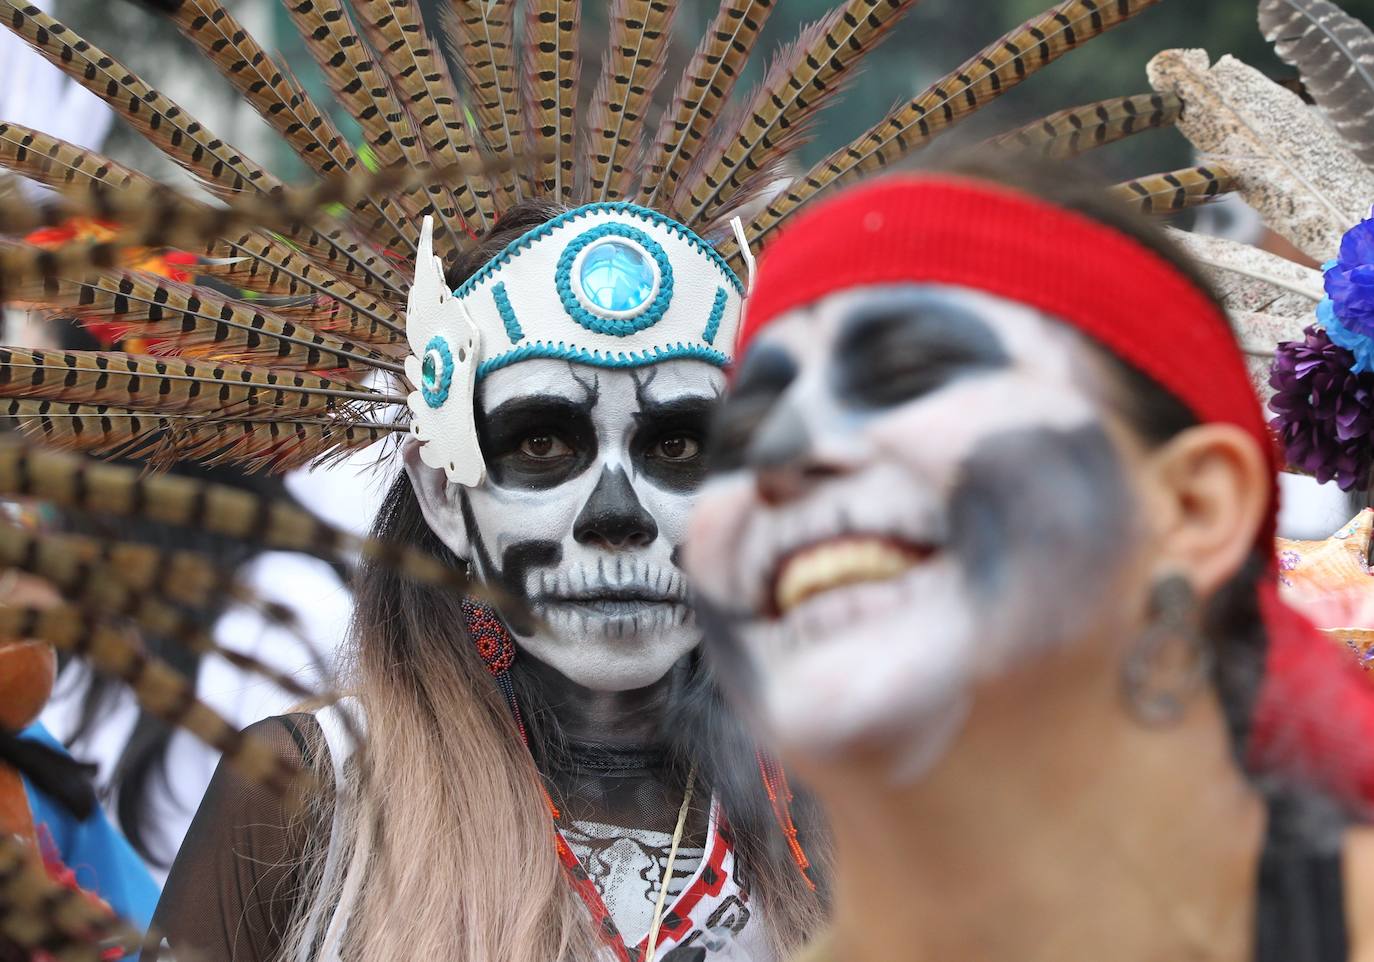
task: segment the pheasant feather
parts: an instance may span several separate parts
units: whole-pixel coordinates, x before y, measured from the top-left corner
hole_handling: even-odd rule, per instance
[[[869,130],[816,165],[780,196],[769,203],[746,232],[751,244],[762,246],[784,218],[815,195],[887,166],[925,145],[931,138],[991,102],[1065,54],[1154,5],[1160,0],[1067,0],[1004,35],[875,124]],[[735,245],[731,242],[720,247],[723,255],[735,256]]]
[[[532,0],[526,7],[525,40],[526,52],[523,69],[523,97],[526,113],[525,128],[531,144],[530,152],[535,163],[533,185],[536,192],[546,192],[563,203],[573,203],[577,180],[576,117],[580,62],[578,42],[579,34],[580,0]]]
[[[1174,125],[1181,112],[1181,101],[1173,95],[1143,94],[1105,100],[1079,107],[1065,109],[985,141],[987,147],[1031,154],[1045,158],[1064,159],[1116,142],[1140,132]]]
[[[459,66],[471,96],[471,109],[477,119],[486,147],[496,155],[519,159],[525,156],[517,74],[514,61],[514,0],[450,0],[449,6],[441,7],[442,24],[454,60]],[[521,191],[512,171],[503,171],[497,183],[508,204],[521,200]]]
[[[696,51],[663,116],[638,202],[649,207],[673,195],[717,122],[753,50],[759,34],[773,9],[775,0],[724,0]]]
[[[225,760],[250,781],[264,786],[287,799],[299,801],[313,780],[308,774],[279,756],[266,740],[239,731],[194,695],[194,686],[167,663],[144,652],[128,632],[99,621],[68,604],[42,610],[22,607],[0,607],[0,637],[16,640],[34,638],[48,642],[60,652],[81,656],[96,670],[126,683],[145,710],[175,727],[182,728],[224,754]]]
[[[676,0],[613,0],[610,13],[611,35],[593,97],[588,127],[590,141],[589,200],[594,202],[619,200],[629,195],[630,183],[636,175],[632,162],[640,152],[643,121],[666,64],[668,33],[677,9]]]
[[[1305,88],[1349,147],[1368,166],[1374,167],[1374,34],[1368,26],[1327,0],[1261,0],[1259,7],[1259,26],[1281,60],[1297,68]]]
[[[1335,255],[1345,230],[1367,215],[1369,199],[1374,196],[1374,173],[1362,163],[1315,111],[1306,109],[1298,97],[1254,69],[1227,55],[1212,66],[1202,50],[1169,50],[1156,55],[1147,68],[1151,83],[1159,91],[1177,94],[1186,105],[1178,126],[1207,163],[1223,164],[1233,173],[1239,193],[1263,216],[1265,223],[1319,262]]]
[[[771,158],[794,147],[819,109],[839,90],[851,71],[877,44],[914,4],[916,0],[849,0],[806,33],[789,56],[779,58],[755,94],[749,99],[743,126],[720,149],[709,154],[700,172],[682,186],[688,197],[673,205],[689,226],[709,220],[717,210],[731,204],[744,178],[768,164]]]
[[[402,98],[406,109],[417,125],[422,144],[439,166],[474,167],[475,144],[463,116],[457,91],[444,60],[434,48],[414,0],[353,0],[352,6],[361,21],[364,33],[379,54],[379,63]],[[490,227],[497,209],[487,177],[476,173],[468,178],[456,194],[467,229],[481,231]]]
[[[1222,194],[1236,189],[1236,180],[1227,169],[1218,165],[1201,165],[1129,180],[1111,187],[1111,193],[1119,199],[1133,205],[1140,213],[1157,215],[1172,213],[1205,203]]]

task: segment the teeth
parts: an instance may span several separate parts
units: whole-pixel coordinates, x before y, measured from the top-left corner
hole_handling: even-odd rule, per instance
[[[776,579],[774,598],[778,612],[783,615],[817,593],[861,582],[881,581],[899,576],[920,562],[929,552],[901,546],[882,538],[853,536],[817,544],[799,551],[783,561]]]

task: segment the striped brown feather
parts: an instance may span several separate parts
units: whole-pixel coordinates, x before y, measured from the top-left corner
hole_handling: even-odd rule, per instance
[[[60,266],[42,279],[5,292],[0,298],[109,322],[124,332],[160,340],[159,353],[178,351],[208,359],[252,363],[297,370],[332,370],[345,379],[359,378],[374,369],[400,373],[400,365],[366,346],[297,324],[247,302],[232,301],[213,291],[139,271],[120,269],[63,271]],[[31,255],[41,267],[70,250],[71,246],[54,251],[44,251],[21,244],[0,242],[0,264],[9,254]]]
[[[470,96],[469,105],[476,118],[484,146],[495,155],[519,159],[524,157],[523,119],[521,115],[517,74],[514,61],[514,30],[515,0],[451,0],[440,8],[442,27],[455,63],[459,65]],[[523,193],[511,167],[494,180],[504,205],[519,202]]]
[[[762,247],[781,221],[801,205],[821,192],[887,166],[925,145],[931,138],[992,101],[1066,53],[1154,5],[1160,0],[1066,0],[1003,36],[906,103],[899,106],[863,134],[816,165],[783,194],[769,203],[749,227],[746,235],[752,244]],[[727,243],[726,257],[737,254],[733,240]]]
[[[234,464],[248,471],[283,472],[358,450],[403,431],[402,427],[364,422],[352,418],[212,415],[202,414],[165,414],[106,405],[91,405],[13,398],[0,400],[0,417],[44,445],[102,456],[146,460],[158,467],[186,461],[209,465]]]
[[[210,191],[227,200],[247,190],[271,194],[281,190],[282,182],[208,131],[201,123],[115,60],[36,7],[16,0],[0,0],[0,20],[43,56],[101,98],[156,147],[203,182]],[[404,290],[403,279],[348,230],[332,226],[322,233],[303,228],[292,232],[291,239],[323,266],[345,271],[357,286],[399,292]]]
[[[674,196],[683,177],[714,127],[752,53],[759,34],[773,9],[775,0],[724,0],[698,47],[662,118],[638,202],[648,207]]]
[[[725,129],[721,145],[704,152],[700,170],[684,180],[673,205],[689,226],[709,221],[718,210],[730,205],[745,177],[770,164],[771,159],[796,147],[803,140],[818,110],[843,86],[853,68],[885,37],[892,26],[913,6],[916,0],[848,0],[819,23],[808,29],[786,57],[779,57],[743,111],[744,123],[736,130]]]
[[[1169,214],[1205,203],[1220,195],[1237,189],[1235,178],[1225,167],[1215,163],[1202,166],[1196,166],[1125,181],[1110,188],[1113,195],[1145,214]]]
[[[304,162],[323,177],[345,176],[361,166],[354,152],[331,121],[305,92],[218,0],[173,0],[164,10],[184,35],[193,42],[232,84],[261,117],[274,127]],[[413,253],[419,232],[392,200],[382,196],[361,199],[353,210],[360,223],[370,225],[369,236],[382,247]]]
[[[477,159],[475,143],[465,121],[456,88],[443,57],[435,50],[418,8],[411,0],[353,0],[352,6],[359,19],[365,36],[378,52],[378,62],[401,97],[418,130],[421,142],[438,165],[459,168]],[[497,209],[488,177],[475,173],[457,186],[456,196],[467,230],[481,232],[490,227]]]
[[[575,203],[577,183],[576,118],[578,100],[580,0],[532,0],[526,6],[525,55],[522,74],[526,137],[535,167],[533,178],[535,193],[551,194],[556,201]]]
[[[0,947],[17,946],[23,959],[57,958],[65,962],[102,962],[109,950],[119,947],[126,949],[119,957],[137,955],[141,946],[156,954],[155,939],[145,940],[133,927],[111,914],[108,909],[77,887],[65,884],[51,875],[39,850],[18,836],[0,835]]]
[[[291,802],[300,802],[312,781],[308,773],[279,756],[265,739],[240,732],[195,696],[194,685],[164,661],[146,653],[127,631],[103,622],[66,604],[42,610],[23,607],[0,607],[0,638],[11,639],[37,638],[53,645],[58,651],[83,657],[96,671],[126,683],[147,713],[185,730],[224,754],[226,761],[244,777],[271,790]]]
[[[44,350],[0,346],[0,396],[74,403],[115,405],[166,414],[231,412],[239,416],[296,415],[342,412],[388,405],[405,406],[405,397],[384,394],[317,374],[173,357],[153,357],[117,352]]]
[[[1181,113],[1182,103],[1176,95],[1152,93],[1110,99],[1057,112],[985,141],[983,146],[1055,159],[1069,158],[1095,148],[1116,142],[1139,132],[1173,125]]]
[[[129,466],[103,463],[13,439],[0,439],[0,496],[35,498],[59,508],[97,516],[133,518],[251,542],[271,550],[298,551],[330,561],[347,561],[360,557],[393,569],[414,580],[491,600],[506,610],[519,611],[522,603],[478,582],[427,553],[407,545],[358,538],[330,526],[289,501],[262,496],[242,489],[175,475],[148,474]]]
[[[638,172],[633,165],[642,150],[642,126],[656,86],[666,66],[666,47],[677,4],[674,0],[613,0],[610,10],[611,33],[594,93],[587,126],[590,158],[588,170],[589,202],[625,199]]]

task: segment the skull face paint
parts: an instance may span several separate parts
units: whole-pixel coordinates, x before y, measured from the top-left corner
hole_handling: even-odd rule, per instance
[[[507,619],[519,648],[578,684],[597,691],[624,691],[653,684],[701,640],[677,558],[693,498],[704,472],[704,441],[709,419],[725,380],[719,368],[695,360],[675,360],[640,369],[605,369],[551,359],[530,360],[493,372],[479,385],[477,427],[489,477],[477,488],[446,484],[437,505],[422,501],[429,524],[455,553],[470,560],[479,576],[528,601],[538,620]],[[416,486],[437,483],[430,474]]]
[[[742,664],[764,722],[787,748],[828,754],[861,742],[889,746],[896,774],[910,778],[939,758],[974,699],[979,681],[1116,618],[1109,601],[1131,525],[1129,483],[1094,382],[1094,359],[1073,332],[1020,305],[964,289],[900,285],[844,291],[774,320],[749,348],[718,420],[711,476],[696,507],[686,560],[695,588],[722,629],[718,654]]]

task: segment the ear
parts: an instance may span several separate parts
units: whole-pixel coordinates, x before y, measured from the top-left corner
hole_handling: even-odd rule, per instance
[[[426,465],[420,457],[421,442],[408,438],[403,447],[403,464],[427,525],[450,550],[461,559],[471,560],[470,544],[458,499],[458,486],[448,482],[443,470]]]
[[[1206,424],[1185,430],[1150,455],[1151,515],[1155,520],[1159,550],[1157,560],[1162,570],[1186,576],[1201,597],[1208,597],[1234,575],[1250,553],[1269,509],[1273,482],[1265,458],[1254,438],[1240,427],[1222,424]]]

